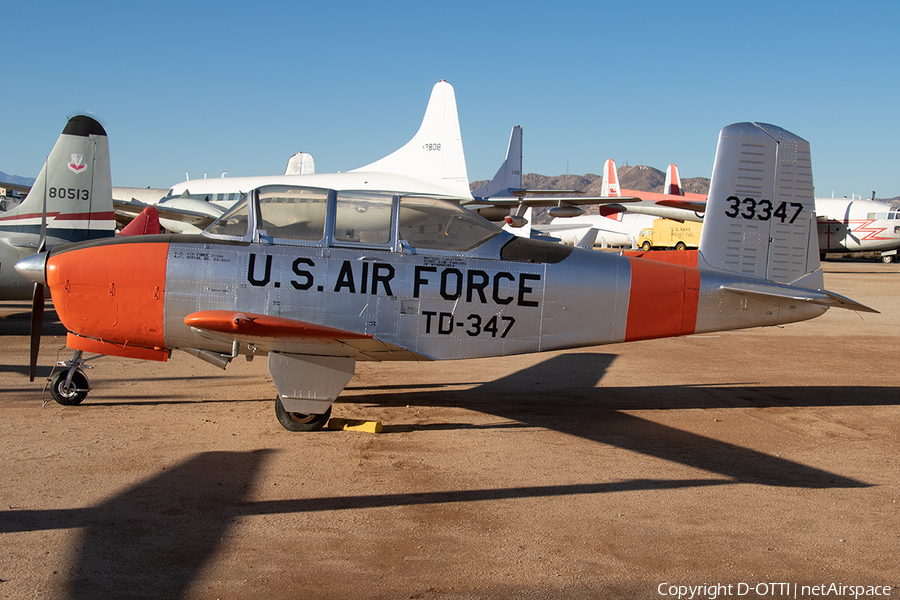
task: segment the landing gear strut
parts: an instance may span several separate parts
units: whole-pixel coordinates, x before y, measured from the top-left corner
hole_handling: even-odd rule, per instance
[[[57,403],[68,406],[80,404],[86,397],[90,389],[89,381],[83,371],[85,367],[85,361],[82,357],[82,351],[76,350],[72,359],[68,361],[59,361],[57,366],[68,367],[56,373],[50,380],[50,392],[52,397]]]

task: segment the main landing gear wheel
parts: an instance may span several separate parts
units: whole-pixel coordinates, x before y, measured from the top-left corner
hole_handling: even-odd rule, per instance
[[[885,255],[881,257],[882,262],[886,264],[890,264],[896,262],[898,258],[894,255]]]
[[[275,410],[276,416],[281,425],[286,429],[293,432],[304,432],[321,430],[326,424],[331,414],[331,406],[327,409],[326,413],[320,415],[316,414],[308,414],[288,412],[284,407],[280,398],[276,396],[275,403]]]
[[[80,371],[74,371],[68,389],[65,386],[68,370],[62,370],[53,377],[51,383],[50,392],[53,399],[58,403],[62,405],[71,406],[80,404],[86,397],[89,389],[89,385],[86,376]]]

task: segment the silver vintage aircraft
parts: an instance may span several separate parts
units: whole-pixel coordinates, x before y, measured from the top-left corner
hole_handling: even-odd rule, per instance
[[[238,355],[265,355],[277,392],[275,412],[282,425],[292,431],[312,431],[325,425],[333,402],[354,374],[355,361],[458,359],[506,355],[795,322],[820,316],[831,306],[875,312],[824,289],[816,236],[809,143],[782,129],[767,124],[739,123],[721,130],[700,252],[664,253],[693,256],[693,266],[599,252],[517,237],[456,204],[426,196],[281,185],[257,188],[199,236],[165,235],[72,244],[18,262],[18,271],[49,289],[76,356],[51,384],[54,397],[63,404],[81,403],[90,387],[81,369],[83,352],[165,361],[176,348],[224,367]]]
[[[0,300],[31,299],[35,285],[20,276],[14,269],[15,263],[22,258],[35,253],[42,243],[50,247],[72,242],[115,236],[115,226],[111,188],[108,137],[100,123],[87,115],[75,115],[69,120],[25,199],[17,206],[0,214]]]

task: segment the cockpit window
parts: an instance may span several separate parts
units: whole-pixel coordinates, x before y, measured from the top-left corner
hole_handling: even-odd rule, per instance
[[[232,237],[243,238],[247,236],[249,227],[248,208],[248,199],[245,195],[243,199],[220,217],[206,229],[206,233],[214,235],[219,235]]]
[[[392,196],[387,195],[382,196],[349,192],[339,192],[337,196],[334,231],[334,240],[339,243],[386,244],[390,243],[392,224]]]
[[[502,232],[500,228],[476,214],[450,202],[424,197],[402,197],[400,201],[399,222],[400,239],[407,242],[412,248],[452,251],[468,251],[484,243]]]
[[[259,203],[261,219],[258,228],[271,238],[292,240],[319,241],[324,237],[327,197],[327,190],[312,188],[292,188],[285,186],[267,186],[259,189]]]

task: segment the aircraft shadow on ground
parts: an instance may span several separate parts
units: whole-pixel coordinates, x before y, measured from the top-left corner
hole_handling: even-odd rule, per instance
[[[17,312],[5,315],[0,320],[0,336],[30,336],[31,319],[30,304],[21,312]],[[48,308],[42,326],[41,336],[64,336],[68,333],[66,328],[57,317],[56,313]]]
[[[621,411],[673,409],[786,406],[861,405],[898,404],[896,390],[889,388],[761,388],[736,385],[718,386],[663,386],[624,388],[596,387],[616,356],[599,353],[571,353],[556,356],[529,368],[471,389],[435,390],[417,389],[413,392],[351,396],[345,402],[421,406],[453,406],[495,415],[529,426],[546,428],[593,441],[720,474],[732,482],[807,488],[866,487],[866,483],[641,418]],[[426,429],[433,425],[399,426]]]
[[[21,374],[24,377],[28,377],[29,367],[27,363],[22,365],[0,365],[0,372],[17,373]],[[35,376],[35,381],[47,379],[53,371],[53,367],[49,366],[42,366],[38,365],[36,369]]]
[[[823,390],[806,388],[764,389],[749,396],[746,388],[725,386],[686,389],[680,386],[644,388],[595,388],[615,356],[586,353],[557,356],[526,370],[468,390],[446,390],[427,385],[414,392],[352,396],[350,402],[445,406],[450,405],[493,414],[513,421],[496,427],[542,427],[704,470],[710,477],[679,479],[636,478],[623,481],[466,490],[431,491],[260,501],[246,499],[272,451],[234,452],[205,452],[92,507],[49,510],[10,510],[0,512],[0,533],[76,528],[85,529],[73,546],[80,549],[67,577],[66,597],[73,600],[101,597],[182,597],[206,564],[215,556],[235,521],[241,517],[433,504],[484,502],[506,499],[551,497],[631,491],[694,488],[748,483],[817,489],[867,487],[861,481],[643,419],[620,411],[636,409],[822,405],[809,399]],[[846,388],[834,393],[832,403],[894,404],[898,401],[880,390],[863,398]],[[438,424],[424,428],[455,427]],[[524,388],[541,388],[529,394]]]
[[[181,598],[199,572],[214,554],[236,518],[244,512],[243,503],[270,451],[253,452],[209,452],[200,454],[93,507],[55,510],[13,510],[0,512],[0,532],[79,528],[84,530],[73,544],[80,551],[65,578],[68,583],[65,598],[81,600],[100,598]]]

